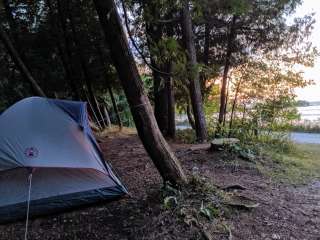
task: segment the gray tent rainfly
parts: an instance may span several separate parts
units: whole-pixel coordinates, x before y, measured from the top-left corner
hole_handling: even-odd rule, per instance
[[[26,218],[27,200],[30,195],[30,216],[35,216],[52,213],[105,200],[111,200],[125,195],[127,191],[125,187],[113,173],[110,167],[104,160],[102,154],[89,126],[86,107],[86,103],[42,98],[38,97],[30,97],[22,100],[15,104],[0,115],[0,223]],[[32,186],[29,193],[29,176],[32,176]]]

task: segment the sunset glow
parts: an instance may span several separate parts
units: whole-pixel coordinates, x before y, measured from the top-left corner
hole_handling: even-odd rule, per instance
[[[312,79],[315,81],[315,85],[309,86],[305,88],[296,90],[297,95],[299,100],[316,101],[320,101],[320,57],[318,57],[313,68],[305,68],[304,70],[305,74],[304,75],[306,79]],[[314,25],[314,29],[312,34],[311,39],[314,45],[320,50],[320,1],[308,0],[304,0],[302,5],[298,7],[295,16],[300,17],[313,12],[316,13],[314,17],[316,21]]]

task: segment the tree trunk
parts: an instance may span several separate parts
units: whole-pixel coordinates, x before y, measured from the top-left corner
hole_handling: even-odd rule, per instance
[[[211,38],[210,37],[211,25],[208,21],[205,25],[205,36],[204,49],[203,58],[203,62],[207,67],[209,64],[209,58],[210,42]]]
[[[160,19],[159,9],[157,9],[155,4],[149,1],[143,1],[143,5],[144,9],[150,13],[155,21],[146,20],[145,23],[146,25],[147,41],[150,54],[151,64],[156,68],[151,70],[153,74],[154,92],[154,114],[161,132],[166,137],[168,133],[168,97],[166,84],[167,76],[165,76],[158,71],[165,72],[166,64],[161,62],[161,59],[155,60],[157,59],[152,51],[153,47],[157,47],[162,38],[163,33],[163,29],[162,25],[156,22]]]
[[[176,132],[175,117],[175,106],[174,85],[174,79],[172,75],[169,75],[165,76],[166,89],[168,102],[168,129],[167,136],[174,139],[175,137]],[[174,37],[174,27],[173,23],[169,23],[166,28],[167,28],[167,37],[172,38]],[[166,63],[166,67],[165,72],[170,73],[172,73],[173,67],[173,63],[172,59],[168,59]],[[168,15],[169,19],[173,18],[173,14],[171,11]]]
[[[175,100],[174,93],[173,89],[174,89],[172,76],[166,76],[166,88],[168,103],[168,127],[167,136],[171,138],[175,138],[176,131],[175,120]],[[165,64],[167,65],[167,72],[172,72],[172,63],[173,62],[169,61]]]
[[[182,26],[184,37],[185,44],[188,54],[189,88],[192,106],[194,115],[196,130],[197,140],[201,142],[206,140],[207,138],[206,122],[204,113],[202,103],[201,89],[199,79],[199,73],[197,63],[196,52],[195,48],[193,31],[192,26],[192,21],[189,9],[189,1],[184,1],[183,11]]]
[[[165,182],[170,182],[173,184],[181,184],[186,182],[186,178],[178,160],[163,137],[156,122],[149,99],[145,94],[135,61],[128,44],[127,39],[122,27],[120,17],[118,14],[116,5],[113,0],[94,0],[95,5],[98,13],[100,22],[103,28],[108,45],[111,46],[110,50],[113,61],[118,73],[132,113],[139,136],[144,146]]]
[[[195,127],[195,122],[193,118],[193,114],[192,113],[190,104],[188,103],[186,111],[189,123],[190,123],[190,126],[193,127],[191,128],[195,130],[196,126]]]
[[[71,58],[71,54],[69,50],[68,42],[66,34],[66,24],[63,17],[61,10],[60,0],[57,1],[58,9],[59,21],[61,25],[61,27],[60,27],[56,17],[55,18],[54,9],[51,0],[47,0],[51,22],[53,33],[57,47],[62,63],[64,69],[66,82],[67,82],[71,91],[72,99],[75,100],[80,100],[80,94],[79,94],[75,78],[74,76],[75,76],[73,69],[70,63]],[[62,35],[60,30],[60,29],[62,29]],[[63,41],[65,44],[65,46],[63,46]]]
[[[240,79],[236,89],[235,96],[233,101],[231,113],[229,127],[229,137],[230,137],[232,129],[233,124],[234,114],[236,108],[238,96],[241,84],[241,80]]]
[[[104,70],[105,77],[108,91],[112,102],[113,107],[116,117],[119,128],[121,130],[123,127],[121,119],[117,105],[113,94],[112,88],[108,80],[108,70],[106,70],[106,63],[103,54],[102,49],[101,47],[96,45],[96,49],[98,54],[101,65]]]
[[[123,127],[122,121],[120,115],[117,104],[116,103],[112,89],[110,85],[108,85],[108,91],[111,98],[111,99],[113,106],[114,111],[117,119],[118,125],[120,129],[120,131]]]
[[[28,81],[31,85],[34,92],[38,95],[43,97],[47,97],[46,96],[42,90],[29,71],[20,57],[17,51],[13,45],[9,37],[4,29],[0,22],[0,37],[2,41],[10,55],[12,59],[18,68],[21,73]]]
[[[103,111],[104,115],[103,113],[107,127],[111,127],[111,122],[109,113],[106,106],[104,104],[103,109]]]
[[[225,106],[223,116],[223,127],[225,127],[226,120],[227,110],[229,95],[229,88],[230,80],[227,79],[227,91],[226,95]]]
[[[166,77],[161,76],[161,74],[154,71],[153,70],[154,94],[154,112],[157,123],[161,132],[164,136],[166,136],[168,132],[168,96],[167,89],[165,81],[166,81]],[[163,70],[163,67],[158,68]],[[155,61],[151,61],[153,65],[153,63]]]
[[[223,76],[221,89],[220,96],[220,108],[218,121],[220,127],[223,123],[224,117],[225,116],[227,88],[227,82],[228,74],[230,66],[230,62],[232,53],[232,46],[235,35],[235,26],[236,16],[234,15],[232,19],[232,20],[228,37],[227,49]]]
[[[76,53],[78,57],[80,62],[81,70],[82,70],[85,83],[89,95],[89,99],[91,103],[93,110],[98,118],[99,122],[102,122],[103,127],[107,127],[105,122],[94,93],[92,85],[92,80],[90,74],[89,69],[87,65],[86,58],[83,51],[85,49],[82,45],[82,44],[78,35],[78,31],[76,29],[74,21],[74,18],[72,14],[72,5],[70,9],[70,6],[68,2],[68,8],[67,6],[68,11],[71,29],[73,37],[74,44],[76,49]]]
[[[242,122],[241,120],[242,124],[243,125],[244,125],[245,117],[246,117],[246,113],[247,107],[246,109],[246,104],[243,104],[243,109]]]

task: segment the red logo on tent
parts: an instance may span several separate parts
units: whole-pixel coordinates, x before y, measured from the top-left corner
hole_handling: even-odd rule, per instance
[[[27,147],[24,153],[26,157],[31,158],[36,158],[38,156],[39,152],[35,147],[29,147],[28,149]]]

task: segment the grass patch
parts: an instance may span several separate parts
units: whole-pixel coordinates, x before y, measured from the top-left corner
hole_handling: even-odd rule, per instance
[[[100,137],[119,137],[128,135],[132,135],[137,134],[136,128],[124,127],[123,126],[121,130],[119,127],[120,126],[113,125],[105,129],[101,132],[97,132],[96,135]]]
[[[182,143],[191,144],[196,143],[196,135],[194,130],[192,129],[186,129],[182,130],[177,130],[176,135],[176,141]]]
[[[310,180],[320,178],[320,145],[312,144],[294,144],[290,151],[280,152],[275,150],[271,148],[264,149],[266,155],[271,159],[273,164],[271,168],[267,168],[264,166],[260,166],[260,170],[267,173],[269,175],[274,179],[283,182],[295,184],[300,184],[309,182]]]

